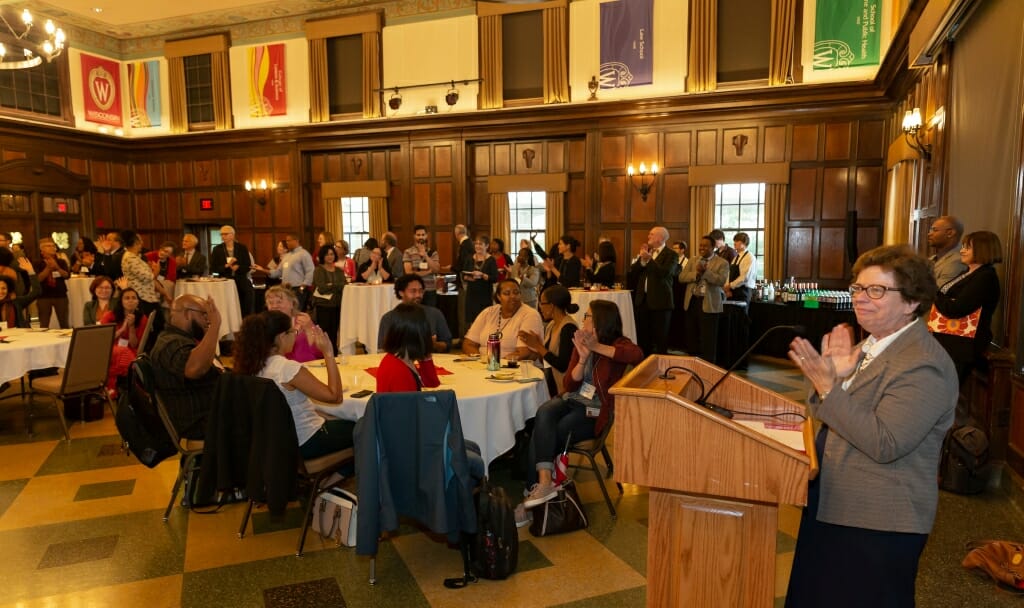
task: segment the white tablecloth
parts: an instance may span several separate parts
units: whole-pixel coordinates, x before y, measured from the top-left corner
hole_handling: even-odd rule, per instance
[[[242,319],[237,289],[234,281],[225,279],[195,280],[182,279],[175,282],[175,297],[185,294],[192,294],[204,299],[212,297],[222,319],[220,339],[241,329]]]
[[[623,330],[623,334],[635,343],[637,339],[634,312],[632,302],[632,292],[628,290],[613,290],[591,291],[570,289],[572,301],[579,305],[579,311],[573,316],[582,327],[584,313],[588,311],[590,302],[598,299],[611,301],[619,307]]]
[[[18,379],[31,370],[53,367],[64,367],[71,342],[71,330],[8,329],[0,332],[8,341],[0,344],[0,382]]]
[[[89,291],[90,286],[95,277],[90,276],[88,277],[72,277],[65,281],[68,289],[69,312],[68,319],[71,327],[74,328],[84,325],[84,318],[83,311],[85,303],[91,300],[92,297]]]
[[[362,283],[350,283],[344,288],[340,310],[339,334],[338,338],[339,350],[348,354],[354,354],[354,343],[357,341],[365,345],[367,353],[377,353],[378,347],[377,339],[381,317],[399,304],[392,283],[373,285]]]
[[[440,375],[441,389],[453,389],[457,395],[464,436],[480,445],[484,462],[488,465],[498,456],[512,448],[515,442],[515,432],[525,427],[526,421],[534,416],[538,407],[548,399],[547,385],[539,368],[528,366],[527,374],[542,381],[523,383],[517,381],[501,382],[485,379],[491,374],[482,362],[455,362],[461,355],[437,354],[434,359],[436,365],[450,371],[452,375]],[[323,410],[341,418],[356,420],[363,415],[369,398],[352,398],[351,393],[364,389],[374,390],[377,381],[364,369],[377,367],[383,355],[374,354],[342,357],[347,362],[339,367],[345,393],[342,405],[331,407],[324,405]],[[321,360],[305,364],[314,375],[326,383],[326,371]],[[516,369],[517,379],[521,377],[521,371]]]

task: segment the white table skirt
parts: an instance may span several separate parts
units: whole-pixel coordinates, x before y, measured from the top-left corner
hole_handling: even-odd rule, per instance
[[[68,301],[68,317],[69,323],[72,328],[79,327],[84,325],[84,304],[92,299],[89,288],[95,277],[91,276],[84,277],[72,277],[66,280]]]
[[[0,332],[10,342],[0,343],[0,382],[21,378],[27,371],[52,367],[64,367],[71,342],[71,330],[8,329]]]
[[[541,369],[531,366],[526,370],[530,376],[542,381],[523,383],[517,381],[501,382],[485,379],[491,374],[481,362],[455,362],[461,355],[437,354],[434,359],[436,365],[450,371],[452,375],[440,375],[441,389],[453,389],[456,393],[465,438],[476,442],[480,445],[485,464],[489,465],[494,459],[514,447],[516,431],[524,428],[526,421],[535,415],[538,407],[549,398]],[[377,367],[383,355],[370,354],[339,358],[347,361],[339,367],[345,393],[341,406],[318,404],[322,410],[340,418],[356,420],[363,416],[369,397],[354,399],[350,394],[365,389],[374,390],[377,381],[364,369]],[[321,360],[305,364],[315,376],[326,382],[326,371]]]
[[[242,318],[236,284],[233,280],[221,279],[201,279],[197,280],[179,279],[175,284],[174,294],[176,298],[183,294],[192,294],[204,299],[211,297],[217,307],[222,319],[220,338],[233,334],[241,329]]]
[[[348,354],[355,354],[354,346],[356,341],[365,345],[367,353],[374,354],[379,350],[377,340],[381,318],[399,303],[392,283],[373,285],[362,283],[349,283],[344,288],[340,310],[339,334],[338,338],[339,350]]]
[[[623,334],[635,343],[637,339],[633,305],[632,304],[632,292],[628,290],[607,290],[595,291],[570,289],[572,301],[579,306],[579,311],[573,316],[582,327],[583,316],[588,310],[590,302],[594,300],[609,300],[618,306],[622,320]]]

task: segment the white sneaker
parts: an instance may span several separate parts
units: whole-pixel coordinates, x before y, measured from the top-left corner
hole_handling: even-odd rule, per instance
[[[551,484],[542,484],[538,483],[532,488],[530,493],[523,502],[524,507],[528,509],[538,506],[556,497],[557,495],[557,488]]]
[[[533,517],[532,512],[526,509],[523,503],[517,505],[514,512],[516,527],[521,528],[529,525],[532,523]]]

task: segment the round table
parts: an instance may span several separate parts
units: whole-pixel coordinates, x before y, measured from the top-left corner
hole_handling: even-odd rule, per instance
[[[588,311],[590,302],[594,300],[605,300],[613,302],[618,306],[622,320],[623,334],[635,343],[637,339],[632,297],[632,292],[628,290],[592,290],[570,289],[572,302],[576,303],[579,307],[579,311],[573,315],[577,322],[581,327],[583,322],[583,315]]]
[[[367,353],[373,354],[378,352],[377,340],[381,318],[398,304],[393,282],[373,285],[365,283],[350,283],[345,286],[341,303],[338,341],[339,351],[354,355],[356,340],[364,345]]]
[[[0,368],[0,383],[20,378],[29,371],[51,367],[61,367],[65,366],[71,341],[72,330],[57,330],[23,329],[16,328],[2,331],[0,333],[5,339],[0,345],[0,361],[4,361]]]
[[[201,279],[186,279],[176,281],[174,290],[175,298],[185,293],[195,295],[203,299],[212,298],[222,318],[221,334],[218,338],[233,334],[241,329],[242,318],[236,284],[233,280],[199,278]]]
[[[95,277],[91,276],[73,276],[65,281],[67,287],[68,307],[68,317],[69,323],[72,328],[84,325],[84,304],[91,300],[92,296],[88,290]]]
[[[526,367],[525,374],[540,381],[519,382],[525,372],[516,369],[516,378],[511,381],[498,381],[486,379],[491,375],[484,363],[477,360],[468,361],[464,355],[446,354],[434,354],[435,365],[452,373],[438,375],[441,382],[439,389],[453,389],[457,396],[464,437],[480,444],[484,461],[488,465],[498,456],[511,449],[515,443],[515,433],[524,427],[527,420],[534,416],[539,406],[549,399],[547,387],[541,370],[531,365]],[[365,370],[377,367],[383,356],[379,353],[354,356],[338,356],[345,363],[339,365],[342,383],[345,390],[342,405],[318,404],[321,410],[337,417],[352,420],[358,420],[364,413],[369,397],[353,398],[350,394],[365,389],[374,390],[377,380]],[[323,361],[314,361],[304,364],[314,375],[325,382],[327,376]]]

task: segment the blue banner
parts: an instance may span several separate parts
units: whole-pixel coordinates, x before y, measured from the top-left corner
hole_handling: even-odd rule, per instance
[[[653,0],[616,0],[600,4],[600,89],[606,89],[653,84]]]

